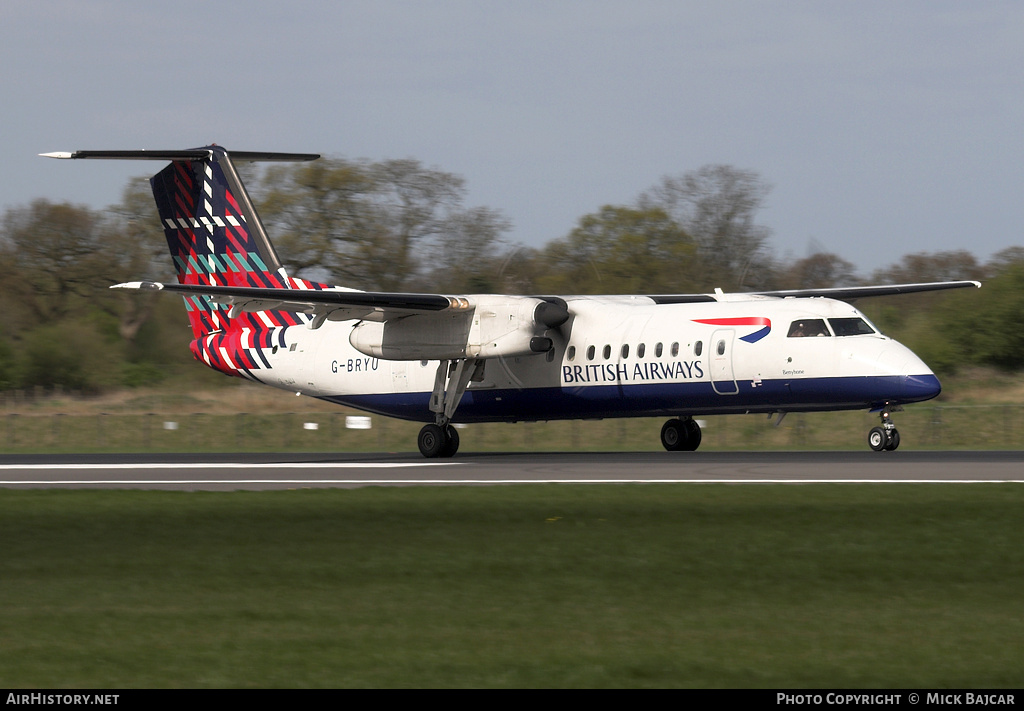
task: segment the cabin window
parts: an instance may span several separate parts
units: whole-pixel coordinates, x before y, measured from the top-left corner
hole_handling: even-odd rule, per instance
[[[572,362],[575,358],[576,350],[575,346],[569,346],[567,353],[567,360]]]
[[[724,340],[720,340],[717,345],[717,352],[720,356],[725,354],[726,345]]]
[[[659,342],[659,343],[656,344],[655,349],[655,356],[657,357],[661,357],[663,353],[663,344]]]
[[[622,347],[621,352],[621,358],[624,359],[628,359],[629,355],[629,345],[625,343]]]
[[[788,337],[808,337],[829,336],[830,334],[823,319],[802,319],[792,322],[788,333]]]
[[[679,344],[678,342],[674,342],[671,347],[671,356],[676,358],[679,354]]]
[[[603,359],[606,360],[610,359],[611,353],[611,346],[609,345],[605,345],[603,349]]]
[[[877,332],[864,319],[855,317],[849,318],[830,318],[829,322],[836,337],[873,334]]]
[[[592,345],[587,348],[587,360],[594,360],[596,351],[596,347]]]
[[[640,343],[637,348],[637,358],[642,359],[645,355],[645,343]]]
[[[702,341],[697,341],[694,345],[694,355],[699,357],[702,353]]]

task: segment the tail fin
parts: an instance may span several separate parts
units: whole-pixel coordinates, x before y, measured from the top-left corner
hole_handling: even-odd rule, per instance
[[[179,283],[186,284],[280,288],[323,288],[319,285],[288,277],[270,242],[228,153],[218,145],[200,149],[201,156],[174,160],[150,180]],[[227,308],[204,296],[186,296],[185,301],[195,339],[201,339],[213,333],[246,328],[258,331],[304,323],[304,315],[280,311],[243,312],[232,317]],[[251,159],[279,159],[280,154],[245,154],[236,154]]]
[[[204,148],[164,151],[126,150],[61,152],[42,154],[47,157],[66,159],[112,159],[165,160],[171,163],[150,180],[170,252],[181,284],[321,290],[326,286],[287,276],[226,150],[213,144]],[[227,374],[259,380],[255,371],[271,368],[262,350],[285,345],[284,328],[310,321],[308,314],[284,311],[234,311],[204,295],[184,296],[194,337],[190,347],[196,359]],[[254,161],[305,161],[320,158],[317,154],[233,152],[235,159]]]

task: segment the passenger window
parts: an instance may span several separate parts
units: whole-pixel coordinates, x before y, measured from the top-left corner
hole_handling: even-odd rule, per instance
[[[702,353],[702,341],[697,341],[694,345],[694,355],[699,357]]]
[[[628,344],[624,344],[622,347],[621,351],[621,355],[622,359],[628,359],[629,355],[629,348]]]
[[[611,354],[611,346],[609,345],[605,345],[603,349],[603,358],[604,360],[608,360],[610,358]]]
[[[596,351],[595,346],[592,345],[587,348],[587,360],[594,360],[595,355]]]
[[[679,354],[679,344],[678,342],[674,342],[671,347],[671,356],[676,358]]]
[[[641,359],[644,358],[645,352],[645,344],[642,343],[638,345],[637,352],[637,358]]]
[[[792,322],[787,336],[793,338],[800,337],[808,337],[831,336],[823,319],[803,319]]]
[[[659,343],[656,344],[655,351],[655,356],[657,357],[661,357],[663,352],[663,344],[659,342]]]
[[[718,355],[724,355],[726,349],[726,345],[724,340],[720,340],[717,345],[717,351]]]
[[[567,353],[567,360],[572,362],[575,358],[576,350],[575,346],[569,346]]]

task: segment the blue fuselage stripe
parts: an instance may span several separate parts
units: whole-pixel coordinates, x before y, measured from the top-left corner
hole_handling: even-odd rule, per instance
[[[740,381],[738,391],[728,394],[717,393],[709,381],[690,383],[650,383],[511,389],[470,389],[465,393],[453,420],[460,422],[487,422],[598,418],[728,414],[784,411],[797,412],[868,409],[926,400],[938,394],[940,385],[933,374],[913,376],[870,376],[765,380],[760,382]],[[324,400],[402,419],[433,421],[433,414],[428,410],[430,392],[326,396]]]

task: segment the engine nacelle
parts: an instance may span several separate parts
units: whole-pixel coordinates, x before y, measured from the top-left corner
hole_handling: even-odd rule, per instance
[[[570,317],[564,303],[529,297],[482,295],[469,297],[470,309],[451,309],[434,313],[421,313],[389,320],[383,323],[364,321],[355,326],[350,335],[351,345],[365,355],[388,360],[437,360],[523,356],[548,351],[553,347],[553,341],[542,333],[563,323]]]

